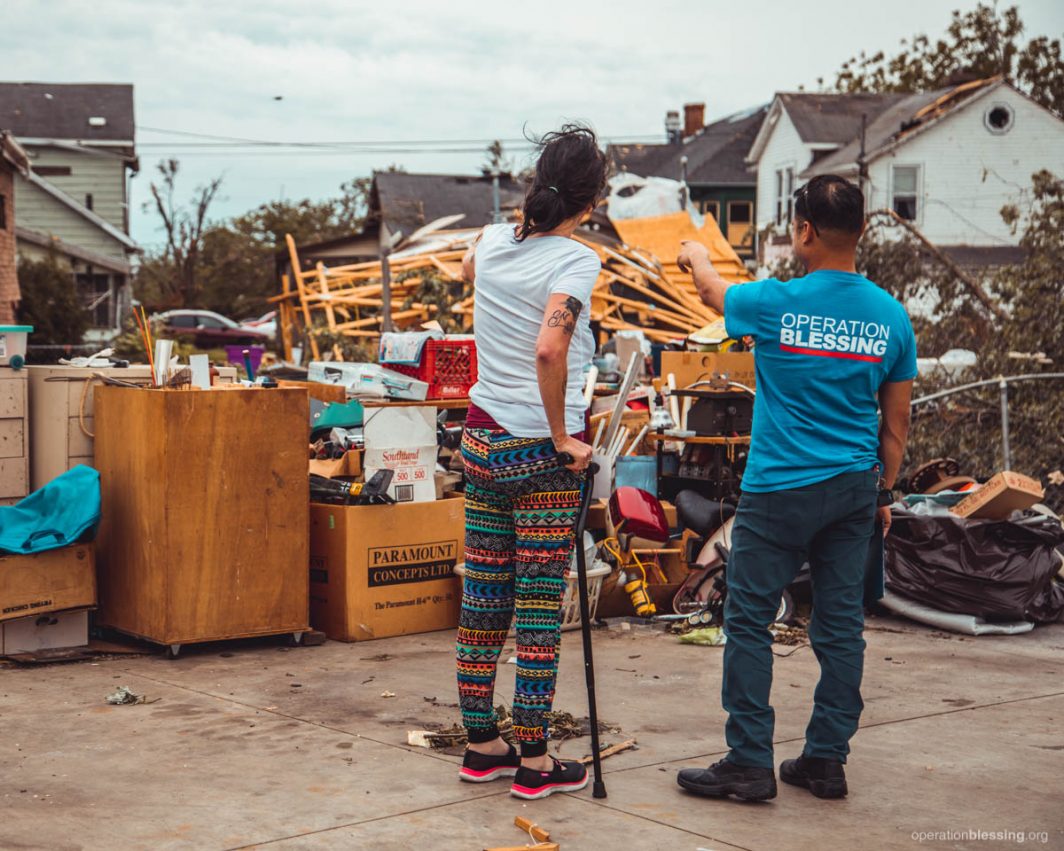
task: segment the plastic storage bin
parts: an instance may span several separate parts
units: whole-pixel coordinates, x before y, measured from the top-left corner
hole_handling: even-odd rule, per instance
[[[6,325],[0,325],[0,366],[9,366],[19,370],[25,363],[25,357],[27,349],[28,335],[34,331],[33,326]]]

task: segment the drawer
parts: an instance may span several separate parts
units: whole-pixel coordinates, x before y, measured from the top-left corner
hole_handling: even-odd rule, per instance
[[[26,457],[20,458],[0,458],[0,498],[11,497],[22,497],[28,494],[28,463]]]
[[[17,458],[26,456],[25,435],[25,419],[0,419],[0,458]]]
[[[83,432],[78,416],[68,418],[67,453],[68,457],[77,456],[92,456],[94,452],[94,440]],[[94,433],[95,427],[94,417],[86,416],[84,420],[85,429]]]
[[[13,418],[24,417],[26,413],[26,382],[24,378],[0,378],[0,418]]]

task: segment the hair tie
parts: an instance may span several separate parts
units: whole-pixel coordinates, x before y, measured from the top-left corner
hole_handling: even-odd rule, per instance
[[[548,186],[547,188],[557,194],[560,194],[558,188],[554,186]]]

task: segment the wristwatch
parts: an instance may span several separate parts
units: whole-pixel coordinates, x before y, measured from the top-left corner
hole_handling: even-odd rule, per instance
[[[886,488],[880,488],[877,497],[877,507],[884,507],[892,505],[896,500],[893,490]]]

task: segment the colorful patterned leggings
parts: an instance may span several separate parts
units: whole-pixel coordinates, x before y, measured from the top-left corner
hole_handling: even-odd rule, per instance
[[[552,708],[560,645],[560,608],[566,584],[581,493],[581,478],[557,463],[552,440],[516,438],[501,430],[467,428],[462,443],[466,480],[466,530],[464,591],[457,640],[457,676],[461,710],[471,743],[486,742],[498,736],[493,698],[497,662],[516,611],[517,674],[512,711],[514,734],[525,757],[544,755],[547,749],[548,727],[545,715]]]

